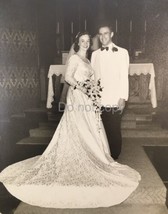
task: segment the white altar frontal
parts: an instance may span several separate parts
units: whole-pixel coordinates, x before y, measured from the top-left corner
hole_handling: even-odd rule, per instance
[[[157,106],[156,88],[155,85],[155,76],[154,65],[151,63],[135,63],[137,64],[132,63],[129,67],[129,75],[132,76],[137,75],[135,76],[140,76],[141,74],[146,75],[150,75],[149,84],[148,83],[148,88],[145,89],[148,94],[149,92],[150,98],[150,100],[153,108],[156,108]],[[58,76],[62,75],[61,80],[62,83],[64,83],[64,78],[66,67],[67,66],[63,64],[61,65],[50,65],[50,67],[48,73],[48,82],[49,80],[48,87],[47,106],[47,108],[52,108],[52,103],[54,100],[54,93],[52,77],[54,75]]]

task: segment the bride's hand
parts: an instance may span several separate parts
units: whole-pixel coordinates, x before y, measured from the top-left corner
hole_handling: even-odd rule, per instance
[[[83,83],[77,81],[76,85],[74,86],[74,90],[77,89],[81,91],[85,94],[87,93],[87,89],[82,85]]]
[[[82,86],[78,86],[77,89],[78,89],[84,93],[85,95],[87,91],[86,88],[85,88]]]

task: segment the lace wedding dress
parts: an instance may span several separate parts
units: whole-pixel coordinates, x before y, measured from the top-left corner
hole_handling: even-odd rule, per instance
[[[67,97],[67,107],[56,130],[50,143],[42,155],[31,158],[11,165],[2,171],[0,175],[0,179],[11,194],[22,201],[32,205],[43,207],[60,208],[81,208],[106,207],[121,203],[135,190],[138,185],[140,178],[139,173],[128,166],[119,164],[111,158],[106,137],[101,122],[97,120],[95,112],[89,109],[92,104],[91,100],[81,91],[70,86]],[[93,73],[91,66],[80,58],[76,53],[70,57],[67,69],[66,80],[73,75],[75,79],[81,82],[91,77]]]

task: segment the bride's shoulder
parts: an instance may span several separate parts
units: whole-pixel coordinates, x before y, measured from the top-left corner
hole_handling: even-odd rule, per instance
[[[74,65],[78,64],[79,59],[78,58],[76,54],[72,54],[74,55],[70,56],[66,63],[66,65]]]
[[[69,61],[78,61],[79,59],[77,55],[78,54],[73,54],[69,59]]]

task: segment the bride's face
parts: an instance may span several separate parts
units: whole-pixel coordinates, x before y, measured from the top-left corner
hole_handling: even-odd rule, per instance
[[[87,51],[89,49],[90,45],[90,39],[89,35],[85,34],[87,35],[82,35],[79,39],[79,44],[78,42],[79,48],[79,50]]]

